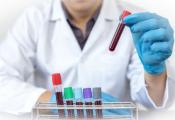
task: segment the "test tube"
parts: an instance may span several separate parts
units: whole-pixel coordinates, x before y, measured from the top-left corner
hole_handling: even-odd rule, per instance
[[[62,87],[61,83],[62,85],[61,76],[59,73],[54,73],[56,74],[52,74],[52,81],[56,96],[56,99],[57,105],[64,105],[63,97],[62,92]],[[65,117],[64,109],[59,109],[58,112],[59,117],[61,118]]]
[[[83,100],[82,102],[83,99],[82,88],[75,88],[74,91],[74,97],[76,101],[76,105],[83,105]],[[83,109],[77,109],[77,117],[80,118],[84,118],[84,113]]]
[[[101,106],[102,104],[102,99],[101,88],[99,87],[95,87],[97,88],[93,88],[93,93],[94,105],[97,106]],[[98,109],[94,110],[96,111],[96,118],[102,118],[103,116],[102,109]]]
[[[69,105],[67,106],[72,105],[73,105],[73,102],[74,96],[72,87],[66,87],[68,88],[64,88],[64,97],[66,101],[66,105]],[[74,110],[73,109],[69,109],[67,110],[68,116],[68,118],[74,118]]]
[[[125,10],[124,10],[119,19],[120,21],[118,25],[117,29],[114,35],[110,45],[109,48],[110,51],[114,51],[117,45],[123,31],[125,27],[125,25],[123,21],[123,19],[127,16],[131,14],[129,11]]]
[[[92,105],[92,93],[91,88],[84,88],[83,90],[83,94],[85,102],[85,105]],[[86,114],[87,118],[93,118],[93,109],[86,109]]]

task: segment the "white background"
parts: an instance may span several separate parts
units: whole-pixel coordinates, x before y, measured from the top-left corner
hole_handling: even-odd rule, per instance
[[[8,30],[9,29],[10,29],[17,17],[22,13],[24,9],[30,6],[35,3],[42,1],[45,1],[43,0],[0,0],[0,41],[4,38]],[[148,10],[148,11],[155,12],[163,16],[168,18],[170,21],[173,27],[175,28],[175,12],[174,14],[175,8],[175,1],[173,0],[123,0],[137,5]],[[175,104],[171,109],[175,110]]]

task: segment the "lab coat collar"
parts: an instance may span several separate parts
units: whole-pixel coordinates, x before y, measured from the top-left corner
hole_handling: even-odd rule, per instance
[[[51,9],[51,13],[50,20],[53,21],[61,20],[61,19],[65,18],[63,9],[62,8],[61,4],[61,0],[52,0]]]
[[[119,9],[116,8],[118,7],[114,5],[116,5],[115,3],[116,1],[114,0],[103,0],[103,3],[102,8],[100,12],[100,15],[101,13],[104,19],[113,21],[117,19],[116,16],[119,17],[119,13],[120,13]],[[51,10],[51,14],[50,19],[51,21],[55,21],[65,19],[64,11],[63,11],[61,3],[61,0],[54,0],[52,1]],[[111,5],[115,7],[108,7],[110,6],[111,6]],[[117,1],[118,3],[119,1],[117,0]]]

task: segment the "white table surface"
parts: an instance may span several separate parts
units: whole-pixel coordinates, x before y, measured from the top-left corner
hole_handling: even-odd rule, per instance
[[[139,111],[139,120],[175,120],[175,110],[167,110],[163,111],[148,111],[150,112],[146,111]],[[20,116],[11,115],[6,113],[7,114],[3,113],[0,113],[0,120],[31,120],[31,118],[29,114],[24,115]]]

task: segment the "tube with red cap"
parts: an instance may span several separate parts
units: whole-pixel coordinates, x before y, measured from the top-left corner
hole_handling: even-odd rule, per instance
[[[125,24],[123,23],[123,19],[127,16],[131,14],[132,13],[126,10],[124,10],[119,19],[121,21],[119,23],[116,31],[109,47],[110,52],[111,51],[114,51],[117,45],[123,31],[125,27]]]
[[[56,96],[56,99],[57,105],[64,105],[63,96],[62,91],[62,87],[61,83],[62,85],[61,76],[59,73],[54,73],[56,74],[52,74],[52,81],[54,88]],[[66,117],[65,116],[64,109],[62,110],[61,108],[59,111],[58,109],[58,114],[60,118]]]

